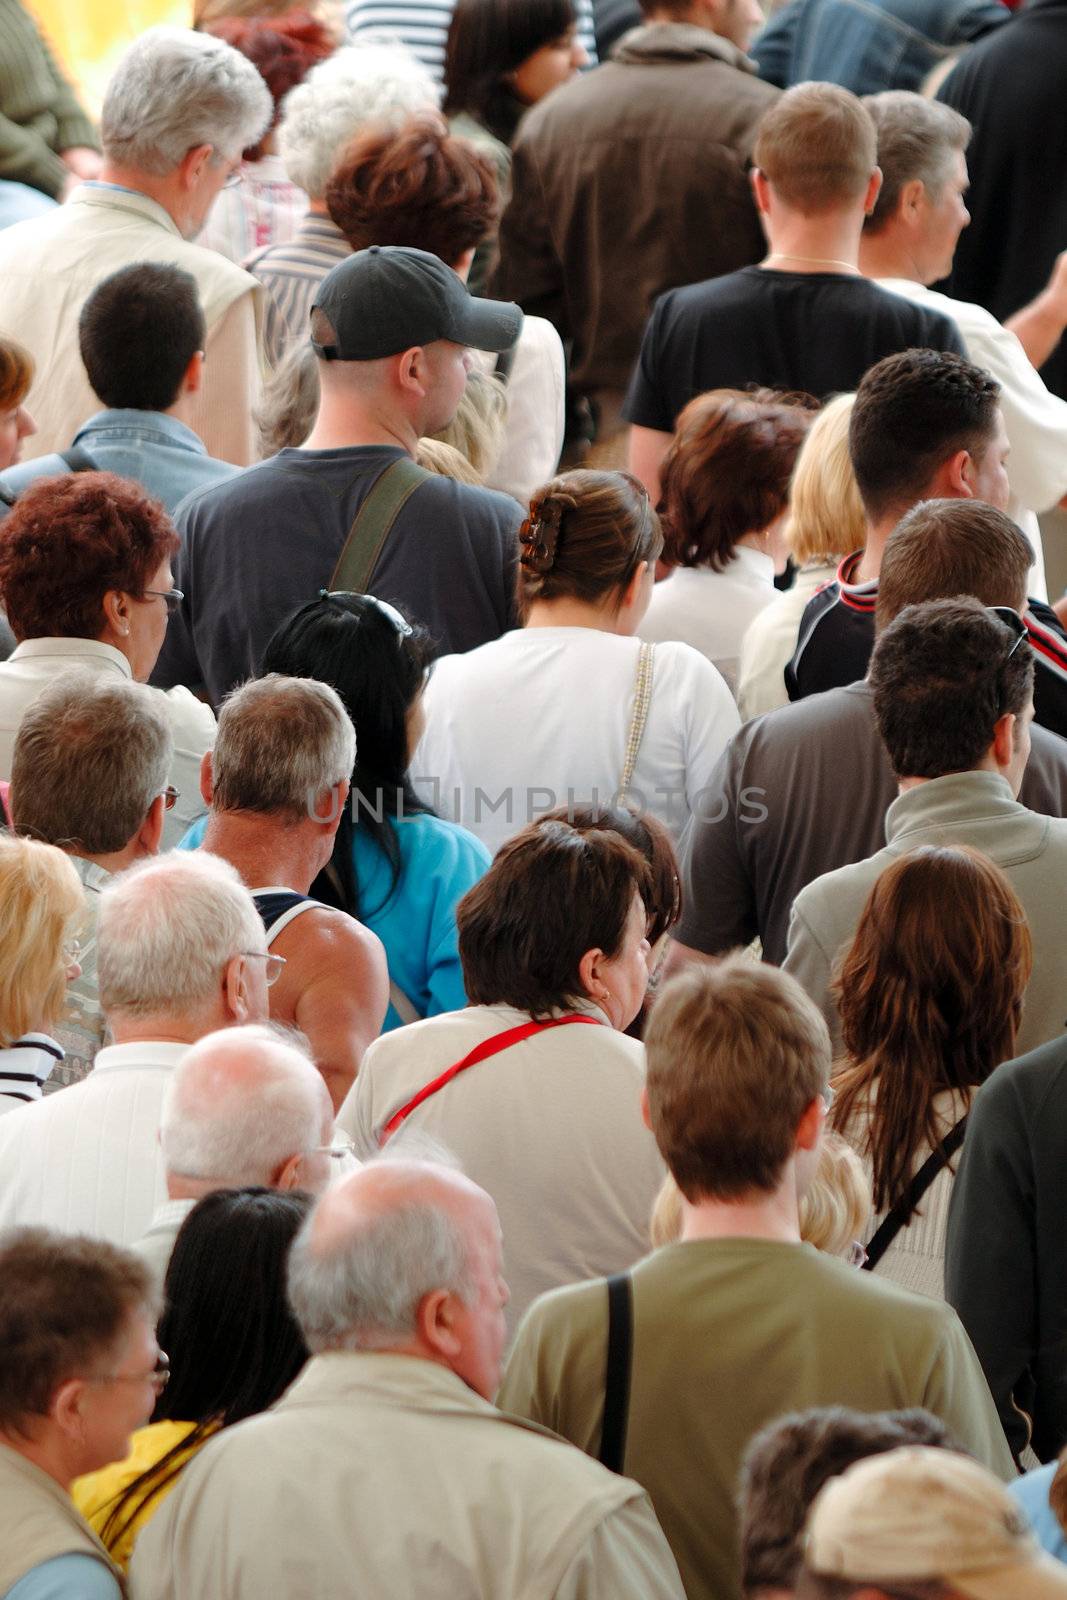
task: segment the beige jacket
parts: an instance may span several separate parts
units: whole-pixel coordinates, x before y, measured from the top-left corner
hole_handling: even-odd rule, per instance
[[[120,1586],[123,1578],[110,1560],[105,1548],[76,1509],[69,1495],[47,1473],[7,1446],[0,1443],[0,1595],[6,1595],[13,1586],[35,1568],[60,1556],[78,1554],[96,1558],[112,1572]]]
[[[86,297],[108,275],[138,261],[164,262],[187,270],[195,279],[208,330],[204,384],[188,421],[213,457],[245,466],[257,457],[251,411],[261,384],[259,348],[263,290],[249,274],[215,253],[182,238],[171,216],[157,203],[142,193],[103,184],[82,184],[67,203],[45,217],[18,224],[0,233],[0,331],[28,346],[36,362],[36,377],[27,402],[39,430],[22,448],[25,460],[68,447],[77,429],[101,407],[91,389],[79,355],[77,321]]]
[[[504,1416],[445,1369],[427,1361],[389,1353],[339,1352],[315,1357],[273,1410],[234,1426],[206,1445],[138,1540],[130,1567],[134,1600],[331,1600],[351,1594],[427,1600],[685,1600],[677,1569],[644,1492],[540,1429]]]

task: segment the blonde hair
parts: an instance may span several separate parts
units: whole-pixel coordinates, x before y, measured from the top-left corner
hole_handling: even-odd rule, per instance
[[[499,456],[502,447],[507,413],[507,399],[505,387],[497,375],[474,368],[468,373],[465,387],[454,417],[446,427],[430,437],[442,443],[453,446],[467,460],[478,475],[476,482],[483,483]],[[430,470],[440,470],[427,461]]]
[[[484,480],[458,448],[434,437],[421,437],[418,442],[415,451],[415,461],[422,468],[437,475],[473,486],[484,487]]]
[[[792,480],[787,540],[797,565],[835,560],[865,545],[866,527],[862,504],[851,463],[848,441],[849,423],[855,395],[851,393],[835,396],[816,417],[799,452]]]
[[[0,835],[0,1045],[8,1047],[31,1030],[53,1024],[62,1013],[66,997],[68,961],[63,947],[77,932],[86,914],[82,888],[76,871],[68,857],[54,846],[11,835]]]
[[[854,1242],[861,1238],[869,1218],[872,1204],[870,1183],[860,1157],[840,1134],[825,1130],[815,1174],[799,1208],[800,1233],[802,1241],[827,1254],[847,1258]],[[650,1238],[654,1248],[677,1242],[682,1230],[682,1196],[674,1179],[668,1174],[655,1200],[650,1223]]]

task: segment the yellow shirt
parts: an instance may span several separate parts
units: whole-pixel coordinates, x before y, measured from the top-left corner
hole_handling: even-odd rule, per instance
[[[131,1437],[131,1447],[127,1458],[76,1479],[71,1492],[75,1505],[95,1532],[102,1538],[113,1560],[125,1571],[138,1535],[178,1481],[181,1470],[197,1451],[202,1440],[176,1459],[177,1468],[158,1492],[149,1494],[132,1515],[125,1509],[117,1533],[106,1538],[103,1531],[116,1499],[134,1480],[154,1466],[193,1431],[195,1424],[187,1422],[167,1420],[138,1429]]]

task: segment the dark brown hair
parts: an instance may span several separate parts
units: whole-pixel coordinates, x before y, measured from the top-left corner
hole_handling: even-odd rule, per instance
[[[680,413],[662,471],[661,507],[665,540],[664,560],[677,565],[723,570],[742,536],[763,531],[783,513],[788,505],[790,481],[799,451],[812,419],[812,412],[764,390],[754,395],[721,388],[696,397]]]
[[[640,853],[613,832],[582,832],[561,821],[538,821],[502,845],[487,873],[459,902],[456,914],[464,982],[470,1004],[508,1004],[541,1018],[586,996],[579,974],[580,960],[590,950],[599,948],[611,959],[621,949],[635,892],[647,905],[650,893],[650,872]]]
[[[21,1434],[31,1419],[47,1416],[57,1389],[71,1378],[88,1376],[110,1356],[129,1316],[142,1308],[152,1313],[150,1273],[137,1256],[102,1240],[30,1226],[9,1231],[0,1242],[0,1416],[0,1430]]]
[[[521,548],[518,578],[518,608],[524,617],[532,601],[571,598],[595,604],[624,591],[639,566],[656,561],[663,547],[660,523],[643,486],[628,473],[580,469],[556,476],[533,496],[519,535]]]
[[[1034,557],[1029,542],[1008,515],[978,500],[941,499],[918,502],[903,518],[890,535],[881,561],[876,608],[876,630],[880,632],[907,606],[966,594],[986,606],[1003,605],[1021,612],[1025,608],[1029,571]]]
[[[576,14],[571,0],[456,0],[448,32],[443,72],[445,88],[443,111],[447,117],[466,111],[505,144],[510,142],[515,121],[514,98],[506,77],[540,48],[555,42],[575,26]]]
[[[752,160],[785,203],[805,213],[818,213],[861,198],[877,164],[877,140],[874,122],[856,95],[834,84],[809,82],[792,87],[775,100],[759,121]]]
[[[0,411],[11,411],[25,400],[33,381],[35,365],[32,355],[21,344],[7,337],[0,337]]]
[[[1025,914],[1007,877],[987,858],[971,848],[923,846],[885,869],[872,889],[835,982],[848,1065],[836,1075],[832,1125],[844,1132],[854,1117],[865,1121],[864,1144],[872,1165],[874,1206],[879,1213],[899,1202],[922,1147],[934,1148],[942,1136],[934,1103],[937,1094],[955,1089],[969,1105],[973,1091],[1014,1051],[1024,992],[1032,970],[1032,944]]]
[[[160,564],[179,550],[179,539],[162,506],[133,482],[106,472],[85,472],[42,479],[28,486],[0,527],[0,595],[17,641],[52,636],[95,639],[104,628],[103,599],[108,590],[117,590],[139,598]]]
[[[649,869],[649,887],[645,902],[648,919],[647,937],[652,945],[678,923],[683,909],[682,892],[674,846],[670,833],[659,819],[647,812],[638,812],[625,806],[563,806],[545,814],[541,821],[561,821],[581,832],[610,831],[619,835],[644,857]]]
[[[826,1089],[830,1065],[830,1044],[825,1021],[791,976],[737,953],[711,966],[694,967],[669,980],[653,1005],[645,1034],[650,1119],[657,1145],[682,1194],[692,1202],[706,1196],[726,1200],[773,1191],[794,1148],[798,1126],[809,1104]]]
[[[469,141],[453,136],[437,113],[426,112],[412,118],[397,131],[375,126],[364,131],[346,148],[325,189],[325,201],[331,217],[355,252],[373,245],[414,247],[433,253],[450,266],[456,266],[463,254],[478,245],[494,228],[499,210],[499,189],[493,162]]]
[[[749,1443],[742,1461],[739,1492],[742,1591],[751,1597],[764,1590],[793,1590],[803,1557],[802,1540],[808,1510],[824,1484],[861,1460],[909,1445],[956,1449],[946,1425],[926,1410],[913,1409],[867,1414],[840,1407],[824,1407],[782,1417],[758,1433]]]

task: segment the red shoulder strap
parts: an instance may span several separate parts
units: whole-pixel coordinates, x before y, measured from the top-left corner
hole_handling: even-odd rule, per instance
[[[569,1024],[587,1024],[603,1026],[596,1018],[579,1014],[571,1014],[562,1017],[541,1021],[532,1020],[496,1034],[481,1042],[460,1061],[454,1064],[426,1085],[389,1119],[378,1138],[382,1147],[412,1112],[459,1074],[471,1067],[539,1032]]]

